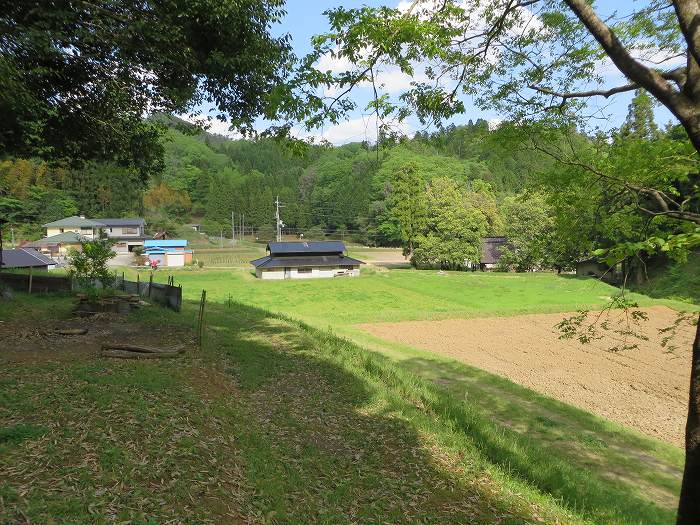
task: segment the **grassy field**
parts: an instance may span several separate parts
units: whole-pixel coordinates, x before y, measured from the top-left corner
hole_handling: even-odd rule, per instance
[[[45,359],[4,360],[0,372],[0,522],[95,523],[131,522],[136,524],[253,522],[264,523],[673,523],[681,451],[643,437],[485,373],[444,359],[424,364],[435,373],[452,373],[465,379],[466,395],[460,397],[382,356],[306,324],[242,304],[225,305],[210,303],[204,353],[183,360],[150,362],[110,361],[88,354],[79,359],[64,359],[49,350]],[[69,317],[69,298],[19,295],[15,301],[0,304],[0,319],[35,330],[38,320]],[[181,314],[153,307],[134,315],[130,321],[136,330],[191,330],[197,306],[189,301]]]
[[[168,273],[164,269],[155,272],[155,281],[166,282],[168,275],[174,275],[176,283],[182,284],[185,296],[195,300],[204,288],[212,301],[227,302],[230,295],[232,300],[290,315],[320,327],[340,327],[369,322],[455,318],[533,313],[569,312],[584,308],[597,308],[606,304],[618,289],[593,279],[582,279],[548,273],[506,274],[499,273],[364,269],[361,277],[309,280],[267,281],[256,279],[249,270],[208,270],[178,270]],[[643,305],[663,303],[638,294],[629,295]],[[682,303],[667,301],[670,306],[683,307]]]

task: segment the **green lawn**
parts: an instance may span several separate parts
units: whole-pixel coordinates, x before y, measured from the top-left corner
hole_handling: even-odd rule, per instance
[[[208,270],[175,270],[169,273],[164,268],[156,272],[155,280],[165,282],[172,273],[176,282],[183,285],[185,297],[196,299],[204,288],[212,301],[225,302],[230,296],[233,300],[300,318],[317,326],[343,326],[368,322],[432,319],[574,311],[578,309],[602,307],[618,289],[593,279],[542,273],[513,274],[472,272],[446,272],[406,270],[378,270],[365,268],[360,278],[269,281],[256,279],[249,270]],[[653,304],[652,300],[640,295],[630,294],[642,304]],[[684,306],[680,303],[666,302],[673,306]]]
[[[4,362],[0,375],[0,522],[96,524],[122,522],[146,525],[168,523],[402,523],[671,523],[681,455],[678,449],[641,437],[472,368],[468,382],[469,396],[458,397],[380,355],[307,325],[242,304],[227,305],[209,304],[204,353],[183,359],[151,362],[114,361],[96,358]],[[0,303],[0,318],[36,326],[35,320],[69,316],[69,298],[21,294],[11,303]],[[143,330],[166,326],[176,329],[192,328],[197,304],[188,301],[180,314],[152,306],[132,316],[131,323]],[[439,373],[466,373],[445,360]]]

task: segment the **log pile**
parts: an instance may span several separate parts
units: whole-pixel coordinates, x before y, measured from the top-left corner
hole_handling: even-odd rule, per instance
[[[132,310],[149,304],[141,300],[140,296],[136,294],[122,295],[114,295],[102,297],[96,300],[92,300],[85,294],[80,293],[76,295],[78,303],[74,312],[76,316],[84,317],[93,315],[97,313],[104,313],[109,312],[123,314],[127,314]]]
[[[106,357],[125,359],[145,359],[174,358],[181,357],[185,351],[183,347],[169,349],[131,345],[127,344],[113,343],[104,343],[101,348],[101,356]]]

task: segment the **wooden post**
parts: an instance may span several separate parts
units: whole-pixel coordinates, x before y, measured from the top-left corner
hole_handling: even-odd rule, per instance
[[[32,289],[33,277],[32,272],[32,268],[30,265],[29,270],[29,274],[28,293],[30,294],[32,293]]]
[[[137,295],[141,296],[140,295],[140,275],[137,271],[137,283],[136,281],[137,287]]]
[[[201,352],[203,342],[204,324],[204,316],[206,300],[206,290],[202,290],[198,319],[198,348]]]
[[[151,292],[153,281],[153,273],[152,271],[149,277],[149,282],[148,295],[149,299],[151,296]]]
[[[122,272],[122,289],[124,292],[126,287],[125,284],[125,272]]]

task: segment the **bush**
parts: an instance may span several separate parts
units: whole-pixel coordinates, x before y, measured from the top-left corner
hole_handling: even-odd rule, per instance
[[[81,251],[73,249],[70,252],[71,259],[68,268],[69,275],[73,278],[77,280],[80,286],[85,288],[89,291],[95,288],[97,282],[101,283],[103,288],[108,288],[114,285],[116,275],[110,271],[107,265],[107,261],[116,255],[112,248],[112,241],[104,238],[81,242]]]

